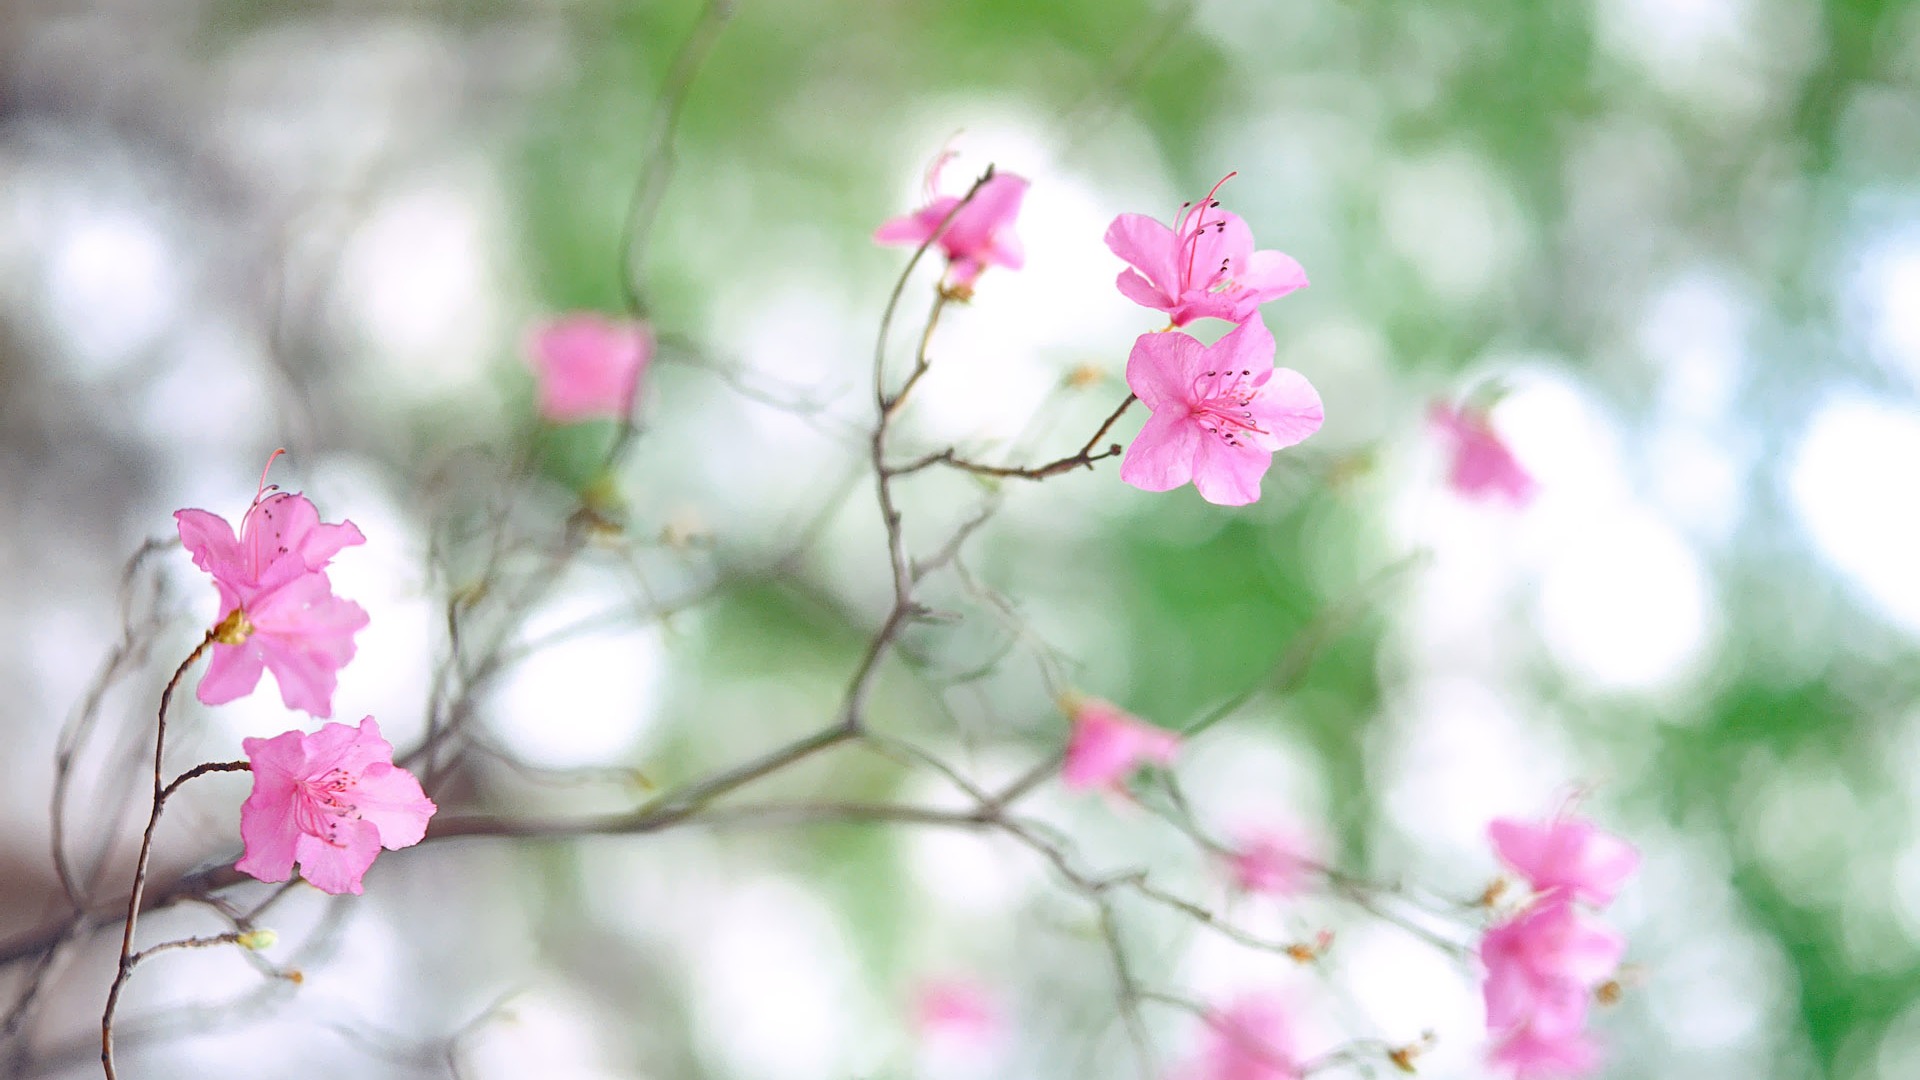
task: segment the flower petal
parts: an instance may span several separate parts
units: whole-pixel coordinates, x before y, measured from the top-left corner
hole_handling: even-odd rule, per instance
[[[238,542],[229,523],[217,515],[198,509],[181,509],[174,514],[182,543],[191,554],[197,567],[219,579],[234,579],[245,575],[245,565]]]
[[[1167,491],[1181,486],[1193,478],[1196,449],[1205,433],[1186,415],[1176,419],[1169,413],[1163,412],[1152,415],[1128,448],[1122,462],[1120,475],[1123,482],[1145,491]]]
[[[997,238],[1003,233],[1011,237],[1013,224],[1029,185],[1026,179],[1012,173],[997,173],[978,188],[972,199],[954,216],[941,240],[942,245],[953,259],[967,258],[985,259],[995,246]]]
[[[879,244],[917,246],[927,242],[937,227],[958,200],[950,196],[937,199],[925,208],[887,220],[873,234],[874,241]]]
[[[320,718],[329,716],[338,672],[354,655],[353,635],[370,622],[366,612],[357,604],[334,596],[325,573],[311,572],[256,600],[248,614],[255,628],[247,644],[257,649],[279,684],[283,701],[289,709],[300,709]]]
[[[1140,271],[1155,289],[1161,302],[1151,302],[1127,290],[1127,286],[1121,284],[1121,291],[1136,302],[1165,311],[1180,288],[1175,258],[1179,247],[1179,240],[1167,225],[1141,214],[1121,214],[1115,218],[1105,233],[1105,243],[1113,253]]]
[[[359,894],[363,892],[362,879],[381,849],[378,831],[370,822],[342,818],[334,843],[303,832],[296,841],[296,851],[302,878],[322,891],[335,895],[346,893]]]
[[[255,504],[242,520],[240,545],[246,554],[251,581],[261,590],[273,588],[304,573],[325,568],[333,556],[346,547],[364,543],[364,535],[349,521],[333,524],[323,523],[315,506],[301,494],[278,493]]]
[[[1252,253],[1245,266],[1235,277],[1236,285],[1259,296],[1259,302],[1277,298],[1308,285],[1309,281],[1303,267],[1291,256],[1275,250],[1260,250]]]
[[[1175,305],[1174,301],[1139,273],[1131,269],[1127,269],[1120,272],[1116,279],[1116,285],[1119,291],[1129,299],[1145,307],[1169,312]]]
[[[1137,338],[1130,352],[1125,378],[1131,390],[1148,408],[1158,414],[1164,412],[1188,413],[1193,404],[1194,382],[1209,352],[1195,339],[1183,333],[1170,331],[1147,333]]]
[[[253,787],[240,812],[240,831],[246,850],[234,868],[265,882],[280,882],[291,876],[300,830],[292,807],[298,780],[305,775],[304,735],[298,731],[290,731],[270,739],[248,738],[241,743],[251,765]]]
[[[428,820],[438,808],[426,795],[418,781],[411,773],[388,762],[376,762],[366,767],[352,791],[351,798],[362,818],[374,824],[378,831],[381,845],[389,849],[398,849],[417,843],[424,837]]]
[[[1203,498],[1218,505],[1236,506],[1254,503],[1260,497],[1261,481],[1271,464],[1272,452],[1250,445],[1232,445],[1219,438],[1202,436],[1198,441],[1193,460],[1193,482]]]
[[[264,659],[258,643],[250,640],[238,645],[214,644],[208,667],[199,684],[196,697],[204,705],[220,705],[245,697],[256,688],[264,667]]]
[[[1276,343],[1264,320],[1256,313],[1217,341],[1207,352],[1205,366],[1210,369],[1245,370],[1258,373],[1273,369]]]
[[[1322,403],[1316,390],[1302,374],[1287,368],[1275,368],[1247,407],[1256,421],[1268,434],[1261,444],[1271,451],[1298,444],[1319,430],[1324,418]]]

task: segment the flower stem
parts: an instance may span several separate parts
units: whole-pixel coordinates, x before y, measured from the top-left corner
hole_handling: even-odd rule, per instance
[[[156,736],[150,816],[141,841],[117,965],[102,1017],[101,1038],[101,1061],[106,1080],[117,1080],[113,1057],[113,1019],[122,990],[134,965],[132,946],[148,872],[153,840],[165,800],[178,783],[199,774],[200,770],[192,770],[170,787],[163,780],[163,761],[167,715],[173,695],[189,669],[201,659],[218,640],[226,623],[209,631],[176,670],[162,691],[157,712]]]

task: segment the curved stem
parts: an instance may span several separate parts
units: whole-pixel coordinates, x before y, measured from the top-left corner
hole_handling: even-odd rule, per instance
[[[136,862],[136,869],[129,899],[118,963],[102,1016],[101,1035],[101,1061],[106,1080],[117,1080],[113,1057],[113,1019],[121,993],[134,964],[132,945],[148,873],[153,840],[166,797],[173,789],[163,781],[163,769],[167,715],[173,695],[189,669],[203,657],[217,640],[221,628],[217,627],[208,631],[200,642],[179,666],[162,691],[157,713],[155,751],[152,778],[152,799],[149,819],[144,831]],[[198,772],[190,772],[183,780]]]

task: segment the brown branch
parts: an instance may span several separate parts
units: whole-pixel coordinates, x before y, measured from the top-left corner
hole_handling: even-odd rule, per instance
[[[158,797],[163,803],[187,782],[198,777],[218,772],[242,772],[251,771],[250,761],[232,761],[230,762],[206,762],[194,767],[177,777],[162,790]]]
[[[1137,398],[1130,393],[1076,453],[1039,466],[1023,467],[986,465],[959,457],[957,449],[950,448],[923,456],[905,464],[889,468],[888,473],[893,476],[908,475],[936,465],[942,465],[978,475],[999,478],[1012,478],[1040,481],[1080,468],[1091,469],[1096,462],[1119,455],[1125,450],[1121,443],[1111,443],[1102,452],[1094,453],[1094,448],[1106,435]]]
[[[164,753],[167,716],[173,695],[189,669],[201,659],[215,643],[225,626],[211,628],[177,669],[163,689],[157,712],[151,808],[137,857],[135,875],[129,897],[116,974],[110,987],[101,1022],[101,1063],[107,1080],[116,1080],[113,1056],[113,1020],[120,996],[134,963],[132,945],[146,883],[154,837],[169,788],[163,782]]]
[[[218,945],[239,943],[244,935],[244,932],[228,932],[223,934],[174,940],[150,947],[135,954],[129,958],[128,968],[135,967],[155,955],[163,952],[175,950],[213,947]]]

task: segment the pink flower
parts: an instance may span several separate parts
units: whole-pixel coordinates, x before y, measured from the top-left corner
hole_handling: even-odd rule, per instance
[[[247,738],[242,743],[252,767],[253,789],[241,809],[241,833],[246,850],[235,868],[265,882],[286,881],[298,861],[302,878],[328,894],[362,893],[362,879],[382,847],[393,850],[419,843],[436,808],[410,773],[392,764],[393,747],[381,737],[377,723],[369,715],[356,727],[329,723],[311,736],[294,729],[269,739]]]
[[[1078,697],[1067,706],[1073,727],[1065,752],[1062,780],[1069,789],[1081,790],[1098,787],[1117,788],[1143,763],[1150,761],[1165,765],[1171,764],[1179,748],[1179,736],[1137,718],[1103,700]]]
[[[1300,894],[1309,883],[1314,869],[1308,854],[1308,845],[1305,839],[1292,831],[1274,828],[1264,828],[1245,831],[1239,847],[1229,859],[1236,886],[1246,892],[1284,897]]]
[[[1286,1009],[1276,996],[1265,994],[1246,994],[1234,999],[1227,1007],[1211,1012],[1200,1055],[1183,1076],[1183,1080],[1294,1080],[1300,1075],[1296,1055],[1295,1039]]]
[[[1459,494],[1468,498],[1502,498],[1514,506],[1525,506],[1537,493],[1537,482],[1518,462],[1491,425],[1485,411],[1466,407],[1456,409],[1443,402],[1435,402],[1430,409],[1430,420],[1449,442],[1453,451],[1448,484]]]
[[[264,669],[274,672],[285,706],[322,718],[329,718],[338,672],[355,654],[353,636],[370,622],[367,614],[358,604],[333,596],[327,575],[314,571],[242,602],[237,611],[239,618],[231,640],[217,637],[207,671],[198,687],[197,698],[206,705],[224,704],[246,696],[254,690]]]
[[[1005,1026],[1005,1019],[998,1005],[989,993],[976,982],[960,979],[928,980],[917,989],[914,1005],[916,1028],[923,1039],[976,1048],[987,1046],[997,1041]]]
[[[1591,991],[1614,973],[1624,951],[1624,938],[1617,932],[1560,900],[1539,903],[1489,930],[1481,942],[1480,955],[1488,973],[1484,989],[1490,1029],[1498,1031],[1530,1022],[1549,1031],[1580,1027]]]
[[[365,541],[353,523],[324,524],[310,501],[295,493],[266,494],[264,487],[244,517],[237,537],[225,520],[204,510],[184,509],[175,514],[181,539],[199,567],[213,576],[222,604],[209,668],[196,690],[199,701],[210,706],[227,703],[253,692],[264,669],[274,672],[285,706],[321,717],[329,717],[338,671],[354,654],[353,634],[368,624],[368,614],[355,603],[334,596],[324,569],[339,550]]]
[[[1594,1071],[1600,1063],[1599,1051],[1593,1039],[1581,1030],[1546,1034],[1530,1026],[1522,1025],[1496,1041],[1488,1057],[1492,1064],[1512,1069],[1517,1080],[1552,1080],[1585,1076]]]
[[[946,220],[946,228],[937,241],[949,259],[952,286],[969,290],[988,264],[1018,269],[1024,265],[1024,248],[1012,229],[1030,182],[1012,173],[996,173],[981,186],[971,201],[954,214],[961,199],[956,196],[936,196],[917,211],[888,220],[873,233],[877,243],[917,247],[928,242]],[[929,177],[929,188],[938,183],[938,161]]]
[[[1243,505],[1256,501],[1273,452],[1300,442],[1319,429],[1323,418],[1320,396],[1300,373],[1273,366],[1274,340],[1257,313],[1209,347],[1180,331],[1142,334],[1132,349],[1125,375],[1131,390],[1153,413],[1122,459],[1121,479],[1146,491],[1166,491],[1192,481],[1205,500],[1222,505]]]
[[[1174,326],[1183,326],[1200,317],[1214,317],[1239,324],[1255,314],[1259,305],[1309,284],[1304,271],[1294,258],[1274,250],[1255,251],[1251,232],[1241,217],[1221,209],[1213,197],[1220,184],[1197,206],[1184,210],[1174,229],[1141,214],[1121,214],[1111,223],[1105,237],[1108,248],[1134,268],[1121,271],[1116,283],[1122,294],[1144,306],[1167,312]]]
[[[1488,930],[1479,951],[1487,975],[1483,988],[1489,1031],[1494,1041],[1493,1060],[1517,1069],[1522,1077],[1576,1076],[1590,1069],[1597,1060],[1597,1053],[1583,1034],[1591,993],[1614,973],[1624,951],[1624,940],[1616,931],[1580,913],[1566,900],[1547,900]]]
[[[181,538],[199,568],[212,574],[224,600],[274,588],[308,572],[322,570],[341,549],[366,542],[362,533],[350,520],[335,524],[322,523],[314,505],[302,495],[283,492],[266,493],[265,487],[243,518],[238,538],[224,518],[200,509],[183,509],[175,514]]]
[[[1631,844],[1580,818],[1559,817],[1537,824],[1497,818],[1488,825],[1489,837],[1499,858],[1528,881],[1535,892],[1553,897],[1577,899],[1601,908],[1609,903],[1640,862],[1638,852]]]
[[[654,338],[646,322],[609,319],[597,314],[582,312],[565,316],[538,327],[529,340],[528,355],[538,383],[538,410],[545,419],[559,424],[605,417],[619,419],[628,416],[641,378],[654,352]]]

